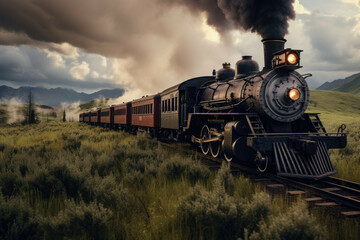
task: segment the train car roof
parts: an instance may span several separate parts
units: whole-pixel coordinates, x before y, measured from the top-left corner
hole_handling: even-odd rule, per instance
[[[167,89],[166,89],[159,94],[162,96],[177,90],[185,90],[187,86],[188,87],[191,86],[195,87],[199,87],[202,86],[205,82],[216,79],[215,78],[215,76],[201,76],[203,77],[198,77],[189,79],[181,83]]]
[[[144,96],[141,98],[133,100],[132,103],[134,103],[144,101],[153,99],[161,97],[160,96],[160,94],[153,94],[155,95],[145,96]]]
[[[108,107],[106,108],[102,108],[99,110],[104,111],[111,111],[109,110],[113,107]]]
[[[131,102],[124,102],[120,104],[112,105],[111,107],[115,108],[122,107],[127,105],[130,106],[131,104]]]

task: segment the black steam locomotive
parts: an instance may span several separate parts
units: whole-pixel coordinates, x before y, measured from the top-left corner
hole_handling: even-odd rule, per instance
[[[340,127],[337,133],[327,133],[317,113],[305,113],[309,100],[309,89],[305,79],[312,74],[301,75],[296,70],[300,67],[300,56],[301,50],[284,49],[285,39],[263,39],[265,66],[261,72],[257,63],[247,56],[236,63],[236,70],[231,69],[230,64],[224,63],[222,69],[213,72],[213,76],[193,78],[153,96],[147,96],[129,103],[123,104],[124,110],[120,112],[121,106],[113,106],[107,110],[102,109],[92,112],[80,114],[80,121],[133,131],[144,130],[156,137],[165,137],[181,141],[190,141],[199,145],[203,154],[211,154],[214,158],[223,157],[228,161],[244,162],[256,165],[259,171],[263,172],[273,167],[278,175],[290,177],[317,178],[325,177],[336,173],[330,160],[328,149],[333,148],[342,148],[346,146],[346,135],[343,131],[345,126]],[[126,121],[117,121],[117,114],[123,114]]]

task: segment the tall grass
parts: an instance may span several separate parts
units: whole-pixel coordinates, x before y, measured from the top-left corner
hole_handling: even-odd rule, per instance
[[[293,233],[293,239],[301,239],[302,234],[309,239],[324,238],[321,224],[302,204],[292,207],[291,201],[286,200],[272,199],[258,187],[253,185],[250,180],[242,176],[232,176],[228,165],[224,164],[220,170],[215,172],[202,165],[192,152],[174,153],[164,148],[155,141],[142,134],[136,136],[78,123],[67,123],[52,122],[29,126],[11,126],[0,129],[0,239],[239,239],[268,239]]]

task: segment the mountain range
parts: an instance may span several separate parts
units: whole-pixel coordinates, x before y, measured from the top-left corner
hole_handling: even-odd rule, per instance
[[[27,102],[30,90],[31,90],[35,104],[40,104],[54,106],[60,106],[64,102],[72,103],[80,101],[80,103],[84,103],[89,102],[95,99],[102,98],[116,98],[121,96],[125,93],[124,89],[115,88],[113,89],[105,89],[89,94],[82,92],[80,93],[71,89],[61,88],[54,88],[48,89],[40,87],[26,87],[14,88],[3,85],[4,86],[0,86],[0,102],[7,99],[17,98],[20,102]]]
[[[360,93],[360,73],[357,73],[343,79],[338,79],[331,82],[326,82],[316,89],[321,90],[333,90],[343,92],[347,92],[356,93],[354,94]]]

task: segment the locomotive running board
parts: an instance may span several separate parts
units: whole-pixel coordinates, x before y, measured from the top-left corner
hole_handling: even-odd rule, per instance
[[[318,147],[316,153],[311,156],[297,153],[293,149],[289,148],[285,142],[274,142],[273,145],[277,174],[277,175],[287,177],[309,178],[314,179],[318,179],[333,175],[336,173],[330,160],[328,150],[324,142],[319,142]]]

